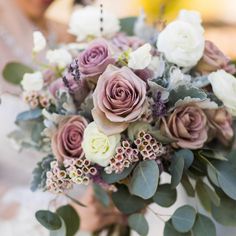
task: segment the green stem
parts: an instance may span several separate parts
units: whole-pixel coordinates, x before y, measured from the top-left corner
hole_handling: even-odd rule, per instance
[[[67,194],[64,195],[67,197],[72,201],[80,206],[84,207],[88,207],[79,201],[75,199]]]

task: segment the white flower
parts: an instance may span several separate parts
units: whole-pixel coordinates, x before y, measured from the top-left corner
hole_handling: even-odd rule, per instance
[[[192,67],[196,65],[203,55],[204,50],[205,42],[204,36],[202,32],[192,24],[181,20],[176,20],[171,23],[159,34],[157,42],[157,47],[159,51],[163,53],[168,61],[177,65],[181,67]]]
[[[97,37],[104,36],[109,37],[113,35],[120,30],[120,26],[118,18],[113,15],[109,12],[103,11],[102,18],[103,16],[103,22],[100,21],[101,15],[101,11],[99,7],[89,6],[86,7],[75,11],[74,12],[71,17],[69,24],[69,32],[77,37],[77,40],[80,41],[86,40],[89,37]],[[101,28],[102,26],[102,30],[101,32]]]
[[[154,56],[151,61],[150,65],[147,67],[152,71],[153,71],[154,74],[154,78],[156,78],[160,77],[164,74],[165,70],[165,61],[162,57]]]
[[[120,143],[120,138],[121,138],[120,134],[119,134],[108,136],[98,130],[98,129],[95,122],[91,122],[86,128],[84,132],[84,135],[82,145],[85,155],[86,159],[87,159],[104,167],[108,165],[110,160],[113,156],[115,153],[117,147]]]
[[[236,116],[236,78],[223,70],[219,70],[216,72],[214,72],[209,75],[208,78],[212,86],[213,90],[213,91],[218,98],[222,101],[227,109],[231,112],[233,116]]]
[[[25,73],[21,82],[21,84],[24,90],[27,91],[39,91],[43,88],[44,80],[43,82],[43,77],[42,73],[38,71],[39,72],[29,73]]]
[[[198,11],[186,10],[181,10],[179,14],[178,19],[179,20],[187,22],[191,24],[197,29],[201,32],[204,33],[204,28],[202,26],[202,22],[201,15]]]
[[[140,47],[134,51],[129,54],[129,58],[128,65],[129,67],[136,70],[140,70],[144,69],[150,65],[152,59],[151,50],[151,45],[147,43],[147,44],[144,45]]]
[[[42,33],[40,31],[36,31],[34,32],[33,33],[33,52],[37,53],[45,49],[46,45],[46,40]]]
[[[191,76],[183,74],[181,70],[177,67],[173,67],[171,68],[170,69],[170,73],[169,84],[168,88],[169,90],[174,89],[180,86],[180,85],[189,84],[191,80]]]
[[[46,55],[46,57],[50,64],[55,64],[59,66],[60,68],[64,68],[72,62],[72,57],[70,53],[65,49],[56,49],[54,50],[49,50]]]

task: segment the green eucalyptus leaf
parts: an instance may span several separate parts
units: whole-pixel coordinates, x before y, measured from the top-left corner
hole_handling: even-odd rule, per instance
[[[137,232],[140,236],[144,236],[148,235],[149,227],[148,223],[144,216],[142,215],[144,214],[137,213],[136,214],[130,215],[128,219],[128,224],[130,227],[132,229]]]
[[[145,207],[147,203],[146,201],[139,197],[134,195],[131,195],[128,189],[125,185],[119,185],[118,187],[118,191],[113,193],[112,194],[112,199],[115,205],[119,210],[125,214],[131,214],[139,211],[145,208]]]
[[[177,193],[176,189],[172,189],[170,185],[171,184],[162,184],[164,185],[159,185],[157,191],[153,197],[154,202],[163,207],[169,207],[175,203],[177,198]]]
[[[194,224],[196,216],[196,212],[194,208],[188,204],[177,209],[174,213],[171,218],[172,222],[173,225],[176,230],[181,233],[186,233],[191,230]]]
[[[199,153],[199,154],[204,156],[205,157],[210,159],[214,159],[219,160],[226,161],[228,160],[224,155],[223,153],[217,152],[213,150],[209,149],[202,149],[204,150],[200,150]]]
[[[175,156],[178,158],[184,158],[185,169],[188,169],[192,164],[194,159],[194,155],[192,151],[188,149],[182,149],[180,150],[175,152]]]
[[[66,236],[74,236],[79,229],[80,224],[80,220],[79,216],[75,210],[71,205],[66,205],[57,209],[57,213],[63,220],[66,226]]]
[[[134,167],[133,165],[127,168],[125,168],[123,172],[119,174],[115,174],[115,173],[108,174],[104,171],[101,172],[102,179],[103,179],[106,183],[111,184],[118,182],[128,177],[132,171]]]
[[[236,226],[236,213],[235,215],[236,209],[236,201],[230,198],[222,192],[218,192],[219,197],[220,195],[221,202],[220,206],[216,206],[213,204],[212,203],[211,209],[212,215],[215,220],[221,224],[227,226]]]
[[[171,222],[171,220],[170,220],[165,223],[165,224],[163,236],[191,236],[191,233],[189,232],[185,233],[181,233],[177,231],[176,230],[173,226]]]
[[[228,160],[235,165],[236,165],[236,150],[232,150],[227,157]]]
[[[206,191],[205,192],[205,188],[201,185],[202,181],[197,181],[196,188],[197,195],[202,205],[206,211],[210,212],[211,210],[211,201]]]
[[[187,175],[188,174],[183,174],[181,181],[181,183],[183,186],[186,192],[189,197],[193,197],[195,196],[195,192],[193,187]]]
[[[97,184],[93,184],[94,193],[96,198],[97,198],[97,200],[101,202],[101,203],[104,207],[108,207],[110,203],[110,199],[108,194],[101,186]]]
[[[120,19],[121,31],[127,34],[128,35],[132,36],[134,33],[134,27],[136,20],[137,22],[137,17],[126,17],[128,18],[124,18]]]
[[[16,119],[16,123],[20,121],[24,121],[33,120],[39,118],[42,114],[42,110],[38,108],[35,109],[23,112],[17,115]]]
[[[217,174],[217,171],[214,166],[208,164],[207,167],[207,174],[209,179],[215,186],[220,187]]]
[[[202,205],[206,210],[206,211],[210,212],[211,211],[211,207],[212,203],[217,206],[221,205],[220,204],[220,198],[214,190],[213,190],[206,184],[201,180],[198,180],[196,186],[196,191],[199,199]]]
[[[180,158],[174,155],[171,160],[170,170],[171,176],[171,186],[173,189],[177,187],[181,180],[183,173],[185,162],[184,163],[184,158],[180,157]]]
[[[66,236],[66,226],[64,221],[60,216],[60,218],[62,225],[60,229],[56,230],[51,230],[50,232],[50,236]]]
[[[198,181],[199,185],[201,185],[202,186],[204,191],[206,192],[209,197],[211,201],[214,205],[219,206],[220,204],[220,198],[216,192],[206,184],[202,181]]]
[[[216,236],[216,229],[214,224],[211,219],[206,216],[201,214],[197,214],[196,221],[193,227],[193,235],[196,236]]]
[[[15,62],[7,63],[3,70],[3,78],[10,83],[17,85],[19,85],[21,81],[22,80],[25,73],[31,73],[34,71],[31,68],[23,64]]]
[[[217,170],[218,181],[220,186],[225,193],[230,197],[235,200],[236,200],[236,165],[230,162],[216,161],[215,161],[212,163]]]
[[[129,190],[132,194],[140,197],[144,199],[148,199],[152,197],[155,193],[157,189],[159,177],[159,168],[156,162],[154,160],[148,161],[143,161],[138,164],[134,170],[129,186]]]
[[[49,230],[57,230],[61,228],[62,224],[62,223],[59,216],[56,214],[50,211],[46,210],[40,210],[36,212],[35,216],[39,223]]]

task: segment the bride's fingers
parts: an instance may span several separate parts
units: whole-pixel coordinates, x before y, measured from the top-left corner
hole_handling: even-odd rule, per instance
[[[101,228],[103,228],[109,225],[114,224],[125,224],[126,222],[126,217],[125,217],[122,215],[118,213],[114,213],[112,214],[108,214],[103,216],[101,220]]]

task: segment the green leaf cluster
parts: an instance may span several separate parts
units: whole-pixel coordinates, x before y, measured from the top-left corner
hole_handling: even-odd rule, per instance
[[[50,236],[74,236],[79,229],[80,225],[80,220],[79,216],[75,210],[71,205],[65,205],[57,209],[55,213],[48,210],[41,210],[36,212],[35,216],[39,223],[44,226],[44,227],[50,231]]]

